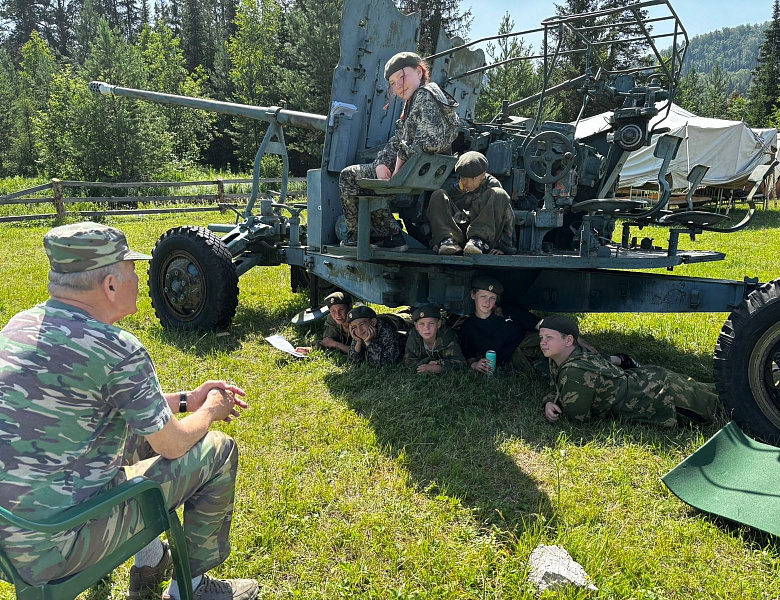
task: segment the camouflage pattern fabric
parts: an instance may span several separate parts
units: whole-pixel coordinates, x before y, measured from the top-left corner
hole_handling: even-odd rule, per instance
[[[347,345],[351,343],[352,339],[348,331],[345,331],[343,327],[338,323],[336,323],[332,316],[329,313],[326,318],[324,327],[323,338],[329,337],[339,343]]]
[[[117,229],[93,222],[81,222],[51,229],[44,237],[44,247],[53,271],[62,273],[81,272],[108,266],[126,260],[150,260],[151,256],[130,250],[124,233]]]
[[[657,366],[649,366],[625,371],[619,367],[613,365],[605,357],[578,349],[559,366],[550,360],[550,369],[556,389],[556,400],[566,416],[576,421],[581,422],[618,416],[622,419],[645,422],[664,427],[675,427],[681,412],[695,414],[702,423],[712,421],[718,414],[720,405],[714,385],[700,383],[688,377]]]
[[[403,361],[404,366],[415,369],[432,361],[438,361],[443,368],[443,372],[466,368],[466,360],[463,356],[456,333],[443,326],[438,332],[435,340],[433,349],[428,349],[419,333],[414,329],[410,331],[407,341]]]
[[[396,364],[401,358],[404,348],[401,336],[395,327],[385,320],[377,317],[376,335],[367,348],[363,343],[360,352],[356,351],[356,339],[352,340],[348,354],[349,359],[354,362],[365,362],[374,367],[382,367]]]
[[[528,375],[539,376],[551,383],[551,379],[549,361],[543,354],[540,347],[540,334],[536,331],[532,331],[527,333],[519,345],[513,353],[509,364],[513,370],[522,372]]]
[[[451,145],[459,132],[459,118],[456,112],[457,103],[433,82],[419,88],[405,106],[404,118],[397,121],[395,134],[380,152],[373,163],[348,166],[341,171],[339,183],[342,206],[347,226],[350,232],[357,232],[358,208],[358,195],[368,195],[368,190],[361,190],[358,184],[359,179],[376,179],[376,166],[383,164],[392,172],[395,167],[397,157],[406,162],[413,153],[420,151],[433,154],[438,153],[451,154]],[[388,209],[373,211],[371,218],[373,237],[385,237],[399,232],[400,228]]]
[[[450,236],[455,243],[462,247],[471,237],[478,237],[488,243],[491,249],[497,248],[506,253],[514,253],[514,215],[509,197],[497,179],[487,173],[485,178],[478,188],[472,192],[465,192],[456,184],[445,190],[436,190],[431,196],[427,213],[432,233],[432,244],[437,245]]]
[[[193,572],[219,564],[229,552],[227,536],[232,508],[232,488],[236,464],[234,443],[220,434],[209,435],[182,458],[171,462],[158,457],[127,467],[130,455],[138,450],[138,438],[161,430],[172,416],[149,355],[134,335],[96,320],[74,306],[52,300],[14,316],[0,334],[0,487],[0,505],[22,517],[40,520],[57,514],[137,474],[147,474],[159,480],[172,507],[185,503],[185,523]],[[138,527],[138,514],[130,504],[101,521],[56,535],[32,533],[9,527],[0,529],[0,543],[23,577],[31,583],[42,583],[78,570],[116,547]]]

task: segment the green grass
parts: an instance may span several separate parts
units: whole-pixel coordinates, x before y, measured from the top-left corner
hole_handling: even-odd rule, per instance
[[[231,558],[217,570],[218,575],[258,577],[265,598],[314,599],[348,598],[509,599],[534,597],[525,581],[527,556],[538,543],[561,544],[590,572],[599,593],[571,592],[558,597],[619,599],[772,598],[780,597],[780,556],[774,539],[702,514],[679,502],[658,478],[701,445],[718,427],[669,431],[614,422],[582,426],[546,423],[539,408],[547,388],[518,374],[488,379],[464,372],[436,378],[411,375],[399,367],[380,370],[350,367],[344,360],[318,351],[303,362],[279,353],[262,340],[277,331],[302,344],[317,339],[319,328],[297,330],[288,325],[289,318],[308,304],[304,295],[290,293],[288,268],[255,269],[240,280],[240,308],[228,335],[172,333],[162,330],[154,315],[143,283],[138,312],[121,323],[140,338],[152,354],[165,389],[191,388],[206,378],[226,378],[246,387],[251,405],[238,422],[219,426],[238,440],[241,451]],[[630,352],[643,362],[655,362],[712,382],[712,350],[725,315],[644,315],[588,314],[579,319],[585,336],[601,349]],[[674,274],[741,279],[745,274],[766,280],[776,276],[780,213],[774,210],[761,214],[750,230],[731,236],[705,234],[684,246],[728,252],[728,261],[676,269]],[[46,259],[40,242],[47,226],[0,226],[0,323],[4,324],[14,313],[46,298]],[[126,231],[133,247],[148,253],[164,230],[180,224],[206,224],[211,217],[191,216],[108,219]],[[97,600],[124,598],[127,564],[112,576],[112,586],[84,595]],[[12,598],[10,587],[2,585],[0,598]],[[659,242],[666,236],[660,231],[648,234]]]

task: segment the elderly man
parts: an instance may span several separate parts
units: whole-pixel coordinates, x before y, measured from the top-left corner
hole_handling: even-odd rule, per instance
[[[611,417],[654,424],[663,427],[674,427],[681,423],[697,422],[702,423],[712,422],[722,411],[714,385],[701,383],[688,377],[657,366],[640,367],[624,370],[597,354],[583,351],[578,344],[579,330],[574,320],[562,315],[553,315],[543,319],[539,327],[541,352],[549,359],[551,372],[556,391],[555,401],[545,401],[544,407],[545,417],[552,422],[557,421],[562,414],[577,422],[584,422]]]
[[[237,443],[222,433],[208,430],[213,422],[232,419],[247,403],[235,397],[244,391],[220,381],[208,381],[190,392],[163,393],[149,354],[136,337],[113,324],[137,310],[138,281],[133,261],[152,258],[130,250],[123,232],[93,222],[53,228],[43,239],[50,264],[48,301],[15,315],[0,333],[0,505],[20,516],[44,520],[138,475],[159,481],[171,508],[184,505],[184,524],[193,582],[172,582],[162,598],[179,599],[179,585],[193,585],[196,600],[255,599],[259,591],[256,580],[217,580],[204,573],[227,559],[237,465]],[[0,529],[0,543],[25,580],[34,583],[50,581],[81,570],[115,550],[137,526],[141,517],[133,502],[106,518],[61,535],[49,536],[8,527]],[[130,575],[129,598],[142,598],[157,589],[170,573],[171,561],[168,546],[157,540],[137,554]],[[191,413],[179,420],[174,413]]]

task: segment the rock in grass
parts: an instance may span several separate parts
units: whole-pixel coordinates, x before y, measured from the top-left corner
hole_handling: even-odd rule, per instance
[[[569,585],[594,591],[599,589],[590,582],[586,572],[582,566],[574,560],[564,548],[556,545],[548,546],[541,544],[532,551],[529,560],[529,581],[534,584],[540,593],[549,590],[557,590]]]

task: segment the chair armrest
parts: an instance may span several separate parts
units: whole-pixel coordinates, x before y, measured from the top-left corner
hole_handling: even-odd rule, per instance
[[[5,509],[0,508],[0,522],[18,527],[22,529],[44,533],[54,533],[73,529],[82,524],[109,514],[115,507],[132,499],[137,501],[141,505],[148,504],[157,504],[164,508],[165,504],[161,486],[155,481],[140,477],[136,477],[125,482],[78,505],[70,508],[44,521],[35,522],[20,517]]]

